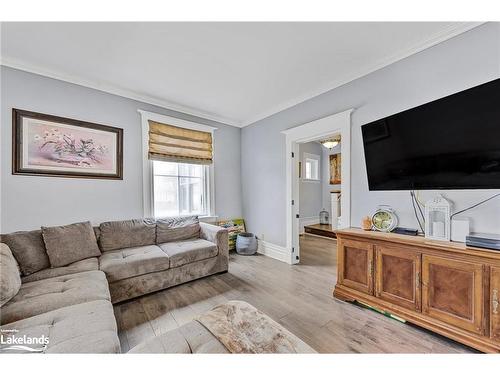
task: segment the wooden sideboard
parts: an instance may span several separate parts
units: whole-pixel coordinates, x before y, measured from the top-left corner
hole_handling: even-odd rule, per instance
[[[350,228],[336,231],[338,242],[338,279],[333,293],[335,297],[345,301],[358,301],[398,316],[408,321],[482,351],[496,353],[500,353],[500,252],[492,250],[468,247],[463,244],[449,242],[431,241],[419,236],[409,236]]]

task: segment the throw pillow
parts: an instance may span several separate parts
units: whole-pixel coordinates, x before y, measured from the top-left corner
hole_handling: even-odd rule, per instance
[[[0,242],[7,244],[18,263],[24,277],[41,270],[50,268],[50,264],[42,236],[41,230],[35,230],[33,231],[23,231],[2,235]]]
[[[60,267],[68,265],[77,261],[101,255],[93,228],[90,222],[84,222],[67,225],[51,227],[42,227],[42,234],[49,259],[52,268]]]

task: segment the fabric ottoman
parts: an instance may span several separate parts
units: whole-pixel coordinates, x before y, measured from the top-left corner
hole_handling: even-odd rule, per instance
[[[311,347],[280,325],[248,303],[241,301],[231,301],[225,304],[220,305],[191,322],[138,345],[128,352],[131,353],[217,353],[221,354],[226,353],[245,354],[254,353],[261,354],[284,353],[316,353]]]

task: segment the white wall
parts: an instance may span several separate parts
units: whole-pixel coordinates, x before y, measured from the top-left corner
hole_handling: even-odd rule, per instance
[[[142,194],[139,108],[196,121],[193,117],[102,92],[1,66],[1,119],[0,146],[1,228],[2,232],[87,220],[96,223],[105,220],[138,217],[142,216]],[[254,124],[241,130],[209,121],[200,121],[218,127],[215,137],[216,191],[217,214],[224,217],[244,216],[249,230],[257,234],[262,240],[282,246],[286,245],[285,216],[286,209],[285,184],[285,137],[280,131],[354,107],[352,118],[352,225],[358,226],[362,217],[373,212],[378,204],[391,204],[397,211],[403,226],[416,227],[408,192],[368,192],[360,126],[369,122],[500,77],[500,24],[489,23],[470,31]],[[18,176],[11,175],[11,107],[85,120],[124,128],[124,181]],[[470,212],[474,231],[500,232],[500,200],[496,199]],[[456,203],[457,210],[499,191],[475,191],[446,191],[445,195]],[[423,192],[424,200],[436,192]]]
[[[55,225],[87,220],[97,223],[101,221],[143,217],[142,200],[141,119],[137,110],[141,109],[203,123],[217,127],[214,137],[215,188],[216,192],[216,214],[223,218],[241,217],[240,129],[178,113],[143,103],[80,86],[1,66],[1,164],[1,232],[38,228],[42,225]],[[11,175],[11,117],[12,107],[109,125],[124,128],[124,177],[123,181]]]
[[[299,233],[304,233],[304,226],[319,223],[319,213],[322,209],[322,197],[323,183],[322,179],[323,175],[322,166],[322,146],[316,142],[299,143],[299,156],[301,163],[302,172],[299,181],[299,212],[300,216],[299,221]],[[319,158],[319,167],[320,181],[308,181],[304,179],[305,175],[304,171],[305,161],[305,153],[318,156]]]
[[[302,169],[304,169],[305,161],[304,153],[319,156],[319,165],[320,181],[311,181],[305,180],[303,170],[302,173],[302,177],[299,181],[299,209],[301,218],[305,218],[318,217],[322,207],[322,172],[321,168],[322,162],[322,146],[316,142],[309,142],[307,143],[299,144],[299,156],[302,163]]]
[[[242,166],[243,212],[248,229],[267,241],[282,246],[286,244],[285,214],[286,210],[285,163],[285,137],[281,131],[351,108],[356,108],[352,115],[351,190],[351,225],[359,227],[362,216],[373,213],[378,204],[389,204],[395,208],[401,220],[401,226],[418,227],[412,210],[408,192],[369,192],[368,188],[361,134],[361,125],[500,77],[500,23],[488,23],[333,90],[242,129]],[[470,212],[473,231],[500,232],[500,198]],[[493,190],[446,191],[445,195],[456,203],[455,209],[460,209],[497,192]],[[424,200],[437,193],[429,191],[423,194]]]

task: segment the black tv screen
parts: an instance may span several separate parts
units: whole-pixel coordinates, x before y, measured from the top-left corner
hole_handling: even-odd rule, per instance
[[[362,131],[369,186],[369,190],[418,190],[441,189],[500,189],[500,79],[495,80],[396,114],[362,126]]]

